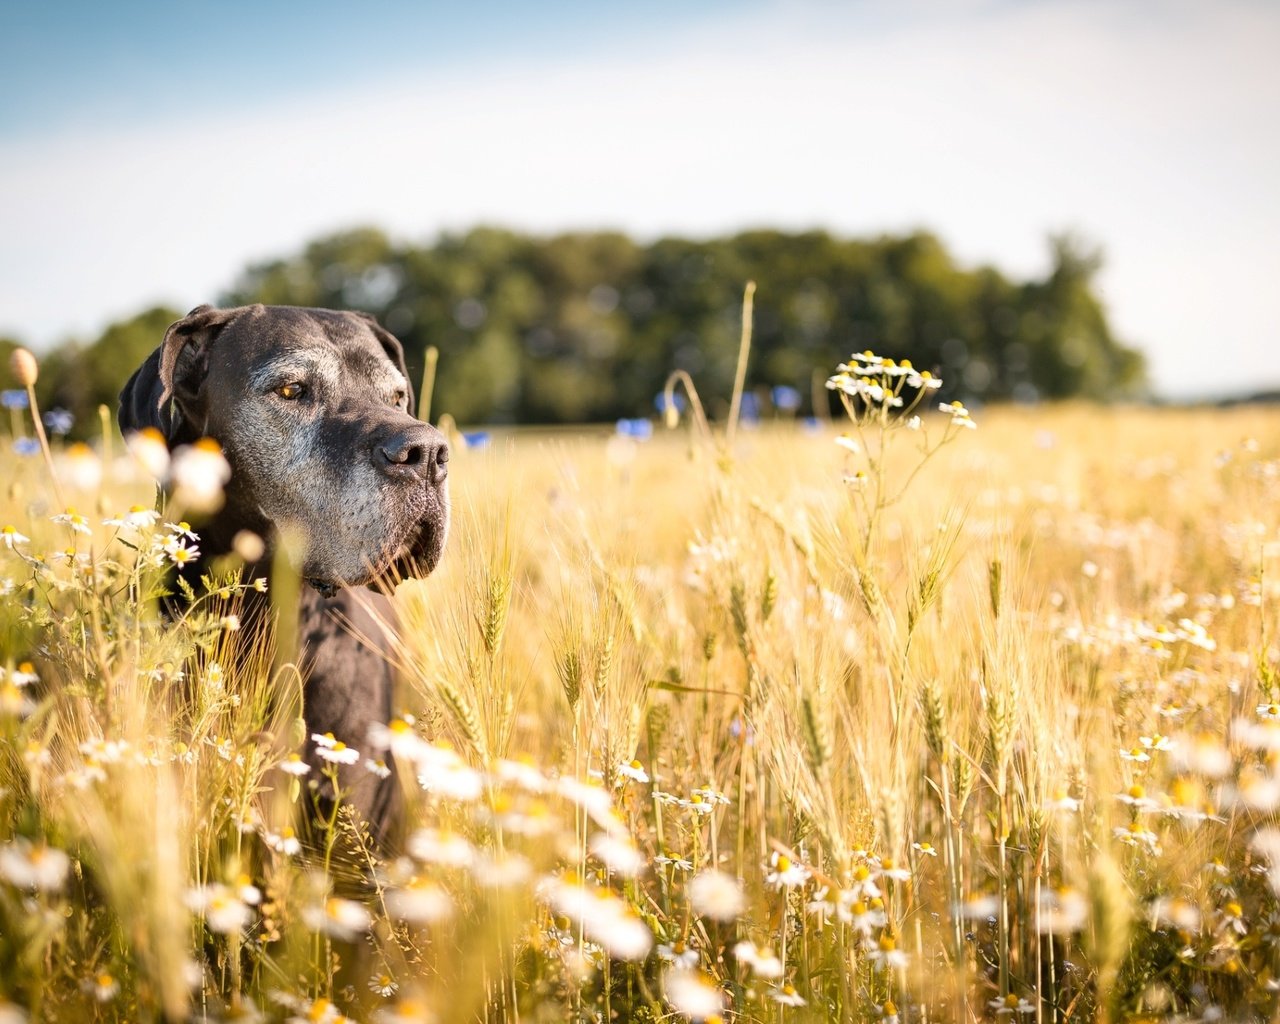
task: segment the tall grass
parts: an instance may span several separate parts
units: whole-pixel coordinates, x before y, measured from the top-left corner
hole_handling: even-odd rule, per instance
[[[396,592],[401,717],[376,737],[340,737],[370,763],[398,757],[409,798],[405,849],[376,851],[344,811],[324,818],[309,776],[287,771],[299,742],[299,678],[286,641],[240,629],[235,564],[220,566],[184,616],[159,613],[172,520],[103,526],[154,492],[119,440],[51,453],[64,498],[82,511],[86,534],[56,516],[50,470],[31,456],[6,455],[0,524],[14,527],[0,555],[0,981],[0,1019],[125,1020],[1077,1020],[1274,1013],[1280,980],[1279,831],[1280,676],[1276,673],[1277,414],[1065,407],[984,410],[974,431],[922,401],[920,431],[853,399],[854,418],[812,434],[787,424],[737,432],[732,446],[687,425],[643,443],[624,436],[510,436],[454,457],[454,535],[438,572]]]

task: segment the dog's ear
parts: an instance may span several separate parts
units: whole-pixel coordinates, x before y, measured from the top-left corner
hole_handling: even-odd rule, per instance
[[[126,434],[146,428],[153,428],[159,431],[171,446],[178,442],[176,425],[169,403],[162,401],[163,386],[159,374],[161,349],[157,348],[132,375],[119,394],[118,422],[122,433]]]
[[[218,333],[240,313],[242,309],[221,310],[202,304],[168,328],[162,343],[135,372],[121,392],[118,420],[122,431],[131,431],[149,427],[157,428],[171,445],[186,439],[187,427],[182,410],[196,399],[207,369],[207,348]]]
[[[244,311],[243,307],[228,309],[217,309],[207,305],[201,305],[192,310],[185,318],[171,325],[167,331],[160,350],[159,376],[162,386],[161,403],[173,398],[179,402],[195,400],[206,375],[208,366],[208,347],[227,325]]]
[[[365,312],[353,313],[368,324],[379,341],[387,355],[400,371],[405,379],[408,398],[408,413],[415,416],[416,401],[414,388],[407,370],[402,343],[379,323],[374,316]]]

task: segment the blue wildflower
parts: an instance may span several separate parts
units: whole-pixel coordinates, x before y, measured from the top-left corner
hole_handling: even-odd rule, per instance
[[[483,449],[489,447],[491,440],[491,436],[489,432],[485,431],[474,431],[472,432],[463,432],[462,436],[465,448],[470,449]]]
[[[779,410],[787,412],[794,412],[799,409],[802,399],[799,389],[786,385],[777,385],[772,388],[771,395],[772,404]]]
[[[21,437],[14,440],[12,446],[15,453],[21,456],[31,456],[40,452],[40,444],[36,439],[28,437]]]
[[[17,389],[8,389],[0,392],[0,405],[7,409],[16,410],[22,410],[29,408],[29,401],[28,396],[25,390]]]
[[[653,425],[651,421],[643,418],[631,419],[624,418],[617,421],[616,430],[619,435],[642,441],[650,439],[653,433]]]
[[[61,408],[54,408],[43,414],[43,422],[47,429],[52,433],[59,436],[64,436],[70,431],[74,423],[74,415],[68,410]]]

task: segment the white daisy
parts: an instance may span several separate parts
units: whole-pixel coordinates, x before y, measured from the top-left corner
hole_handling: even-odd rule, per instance
[[[311,771],[311,767],[307,762],[303,760],[299,754],[295,752],[290,754],[281,762],[277,766],[280,770],[292,775],[300,777],[307,774]]]
[[[315,904],[305,908],[302,915],[307,927],[314,931],[321,931],[334,938],[347,941],[354,940],[369,929],[371,922],[370,914],[364,906],[351,900],[338,897],[330,897],[320,904]]]

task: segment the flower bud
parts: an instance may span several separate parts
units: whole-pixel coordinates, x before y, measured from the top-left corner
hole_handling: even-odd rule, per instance
[[[25,348],[19,347],[14,349],[10,356],[10,369],[18,385],[24,388],[34,386],[38,376],[38,365],[35,358],[30,351]]]
[[[235,553],[247,563],[252,564],[258,562],[265,555],[265,543],[259,535],[249,530],[241,530],[235,534],[232,542]]]

